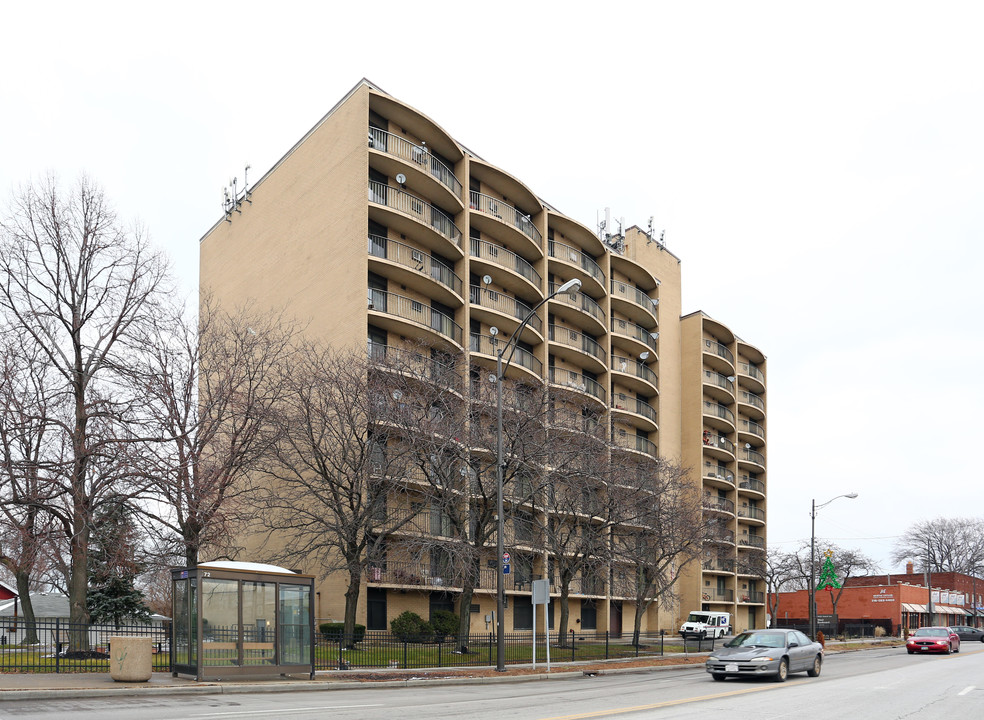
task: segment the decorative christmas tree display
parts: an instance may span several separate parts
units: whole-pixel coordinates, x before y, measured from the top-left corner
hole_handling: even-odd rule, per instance
[[[824,554],[825,558],[822,565],[818,584],[815,590],[826,590],[830,591],[842,588],[841,584],[837,578],[835,569],[832,558],[834,553],[828,549]]]

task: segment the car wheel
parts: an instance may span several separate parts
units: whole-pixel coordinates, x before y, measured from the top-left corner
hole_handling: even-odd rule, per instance
[[[960,652],[960,648],[959,643],[953,651],[954,653],[958,653]]]
[[[948,655],[952,653],[952,646],[949,642],[946,648],[946,654]]]
[[[912,654],[914,654],[914,651],[912,650],[907,650],[907,653],[911,655]]]
[[[780,662],[775,678],[775,681],[780,683],[785,682],[788,676],[788,660],[784,657]]]
[[[721,673],[712,673],[712,676],[713,680],[718,681],[724,681],[726,677],[726,675]]]
[[[816,677],[820,675],[822,666],[822,662],[819,655],[815,657],[812,668],[807,671],[808,676],[812,677]]]

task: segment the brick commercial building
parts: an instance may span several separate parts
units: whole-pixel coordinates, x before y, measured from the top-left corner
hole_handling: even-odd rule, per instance
[[[285,308],[314,334],[340,348],[367,348],[370,360],[420,352],[455,354],[475,379],[496,370],[497,349],[518,332],[515,357],[505,377],[546,386],[562,402],[578,402],[603,421],[606,434],[626,453],[665,458],[693,470],[689,481],[721,528],[701,565],[693,563],[679,579],[680,607],[671,611],[650,607],[644,629],[675,629],[689,610],[702,609],[732,612],[736,629],[761,625],[765,620],[764,576],[766,539],[766,358],[760,350],[703,312],[682,313],[680,261],[651,231],[612,222],[592,230],[550,205],[520,179],[480,158],[427,116],[362,80],[254,185],[228,202],[225,214],[200,240],[201,284],[221,305]],[[385,561],[370,568],[362,581],[358,621],[378,630],[407,608],[423,614],[456,606],[455,574],[429,564],[404,568],[396,549]],[[599,572],[574,582],[570,605],[580,629],[621,632],[623,615],[633,617],[633,598],[613,585],[611,572]],[[529,629],[529,579],[550,575],[552,564],[543,548],[514,537],[507,544],[515,568],[508,580],[507,630]],[[485,630],[495,604],[496,572],[484,572],[472,606],[473,630]],[[316,586],[319,618],[341,618],[343,583],[331,575]],[[423,501],[407,506],[422,516],[414,532],[442,534]],[[553,296],[525,327],[520,320],[563,284],[580,279],[580,289]],[[506,516],[543,514],[542,506],[510,502]],[[535,154],[544,137],[529,136],[529,152]],[[493,545],[481,564],[496,563]],[[319,567],[302,566],[301,571],[320,576]],[[728,279],[740,293],[745,278]]]

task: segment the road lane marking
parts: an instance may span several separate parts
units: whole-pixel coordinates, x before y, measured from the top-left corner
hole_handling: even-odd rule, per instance
[[[958,696],[962,696],[967,694],[973,690],[976,689],[975,686],[969,686],[959,693],[958,692]]]
[[[539,720],[580,720],[588,718],[602,717],[606,716],[674,706],[700,701],[709,700],[746,694],[790,686],[776,684],[771,685],[689,698],[667,701],[652,704],[610,709],[608,710],[545,718]]]

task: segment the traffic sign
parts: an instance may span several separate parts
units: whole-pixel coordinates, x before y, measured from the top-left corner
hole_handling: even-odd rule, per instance
[[[508,564],[504,564],[503,567],[503,574],[510,574],[510,565]]]
[[[509,564],[511,559],[510,553],[508,552],[503,552],[502,558],[502,562],[505,564]]]

